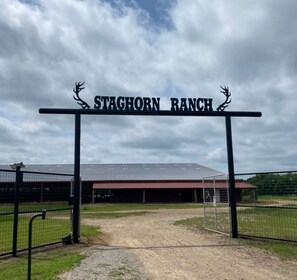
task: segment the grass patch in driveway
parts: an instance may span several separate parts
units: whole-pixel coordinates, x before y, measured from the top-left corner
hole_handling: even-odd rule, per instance
[[[147,214],[150,210],[167,209],[197,209],[202,207],[202,204],[184,203],[126,203],[109,204],[105,203],[103,204],[100,203],[96,204],[86,204],[82,205],[81,218],[118,218],[132,216],[141,216]]]
[[[202,204],[186,203],[114,203],[116,204],[108,203],[99,203],[97,204],[86,204],[82,205],[82,212],[84,213],[96,211],[106,212],[127,211],[138,210],[142,210],[167,209],[196,209],[201,208],[204,206]]]
[[[122,279],[125,275],[126,273],[127,275],[127,270],[125,266],[120,266],[122,267],[114,268],[109,274],[109,276],[116,279]]]
[[[201,230],[205,230],[203,226],[203,217],[193,217],[195,218],[191,218],[179,220],[174,223],[174,225],[180,225]]]
[[[93,212],[87,211],[89,212],[83,212],[81,216],[82,216],[82,218],[102,218],[106,219],[111,218],[119,218],[131,216],[140,216],[144,215],[148,213],[148,211],[141,211],[123,212]]]

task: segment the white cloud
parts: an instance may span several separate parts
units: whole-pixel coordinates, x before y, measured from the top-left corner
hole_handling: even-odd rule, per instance
[[[225,157],[224,150],[222,148],[218,148],[214,150],[208,152],[206,156],[206,159],[212,161],[216,161],[220,160]]]
[[[152,28],[153,19],[148,18],[150,14],[140,9],[141,5],[127,6],[124,1],[117,5],[110,5],[109,1],[41,0],[32,4],[14,0],[2,0],[0,6],[0,92],[1,96],[0,107],[1,163],[9,163],[18,160],[30,163],[56,163],[73,161],[73,118],[69,116],[38,115],[39,107],[78,107],[72,97],[72,88],[77,80],[86,81],[86,89],[81,93],[91,105],[94,95],[161,96],[163,107],[167,107],[169,97],[212,97],[215,107],[225,100],[218,85],[229,85],[232,93],[232,101],[228,110],[256,110],[264,112],[261,119],[232,119],[235,169],[239,171],[296,168],[297,149],[295,145],[296,133],[293,120],[297,117],[295,106],[297,99],[295,92],[297,81],[296,46],[297,40],[295,29],[297,21],[294,11],[297,4],[293,1],[205,1],[178,0],[166,9],[173,28],[159,26],[164,20],[158,20],[158,28]],[[203,118],[153,118],[141,117],[85,116],[82,122],[82,162],[197,162],[227,172],[224,119]]]

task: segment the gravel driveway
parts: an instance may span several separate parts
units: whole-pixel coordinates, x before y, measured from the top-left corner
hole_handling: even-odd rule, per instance
[[[243,246],[235,240],[221,235],[190,230],[184,227],[173,225],[174,221],[186,218],[202,215],[202,210],[192,209],[169,209],[155,210],[144,216],[134,216],[115,219],[84,219],[83,223],[90,225],[98,225],[106,235],[106,245],[102,246],[96,245],[91,247],[87,257],[80,266],[61,275],[59,279],[141,279],[149,279],[164,280],[168,279],[235,280],[292,280],[297,280],[297,264],[292,262],[284,262],[258,249]]]

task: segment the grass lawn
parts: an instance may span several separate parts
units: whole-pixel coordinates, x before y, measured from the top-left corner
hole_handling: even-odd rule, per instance
[[[147,204],[130,203],[112,204],[103,204],[88,204],[82,205],[81,212],[81,218],[118,218],[130,216],[139,216],[147,214],[149,210],[164,209],[195,209],[203,206],[200,204],[171,203],[165,204],[155,204],[151,203]]]
[[[49,280],[53,280],[59,274],[66,270],[70,269],[81,262],[85,257],[79,253],[79,250],[70,247],[68,248],[58,249],[51,251],[34,254],[32,257],[32,262],[31,271],[32,279]],[[27,279],[27,265],[28,265],[26,256],[20,256],[22,257],[8,259],[0,261],[1,265],[0,275],[0,279],[19,280],[23,280]]]
[[[238,227],[239,233],[247,235],[276,238],[282,239],[293,240],[297,240],[297,209],[263,208],[238,208]]]
[[[99,203],[97,204],[83,204],[81,210],[82,208],[82,213],[88,212],[89,211],[94,212],[92,211],[112,212],[123,211],[144,210],[165,209],[191,209],[200,208],[204,206],[202,204],[186,203],[162,203],[164,204],[158,203],[121,203],[117,204],[105,203]]]
[[[60,219],[46,218],[44,221],[40,218],[36,218],[33,223],[32,240],[32,247],[36,246],[49,243],[60,241],[62,237],[68,235],[70,231],[70,223],[69,219]],[[0,252],[9,252],[12,246],[13,228],[12,226],[13,222],[13,216],[0,216],[1,233]],[[27,248],[28,242],[28,227],[30,218],[26,216],[19,216],[18,233],[18,242],[17,246],[19,250]]]
[[[276,201],[274,200],[285,201],[296,201],[297,203],[297,196],[295,195],[258,195],[257,197],[257,201],[261,201],[259,202],[272,200]]]
[[[237,238],[238,242],[246,244],[249,246],[257,247],[268,251],[284,259],[288,259],[292,260],[297,261],[297,243],[290,243],[284,242],[272,241],[249,239]],[[204,228],[204,217],[196,217],[198,218],[193,218],[181,220],[176,222],[175,225],[180,225],[196,229],[203,231],[207,231]],[[247,225],[250,231],[255,231],[259,228],[264,227],[268,227],[270,222],[270,228],[271,226],[271,220],[267,220],[266,222],[260,223],[251,223]],[[295,229],[295,235],[296,233],[296,227]]]
[[[33,253],[32,258],[32,279],[45,280],[51,280],[55,279],[57,275],[79,264],[85,257],[81,252],[84,247],[83,243],[76,245],[65,245],[54,249],[48,248],[44,252]],[[1,269],[0,272],[0,279],[19,280],[27,279],[27,255],[21,253],[19,257],[0,260]],[[81,237],[82,243],[91,239],[103,235],[99,228],[82,225],[81,230]]]
[[[52,202],[46,203],[48,202],[41,203],[37,203],[31,202],[33,203],[20,203],[19,206],[19,212],[32,211],[36,210],[38,211],[42,209],[48,210],[53,209],[59,209],[68,208],[70,207],[67,202],[62,201],[58,201],[56,202]],[[2,203],[1,206],[1,212],[4,213],[9,212],[13,212],[14,210],[14,204],[12,203]]]
[[[119,211],[115,212],[111,211],[109,212],[93,211],[89,211],[87,212],[83,212],[81,216],[83,218],[102,218],[106,219],[111,218],[118,218],[132,216],[139,216],[144,215],[148,213],[148,211],[137,211],[121,212]]]

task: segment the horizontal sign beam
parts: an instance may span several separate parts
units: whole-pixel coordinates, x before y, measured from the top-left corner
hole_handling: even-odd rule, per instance
[[[160,110],[153,111],[139,110],[108,110],[86,109],[73,109],[51,108],[40,108],[39,111],[40,114],[69,114],[92,115],[123,115],[146,116],[194,116],[217,117],[224,117],[228,116],[233,117],[261,117],[263,113],[259,112],[239,111],[182,111]]]

